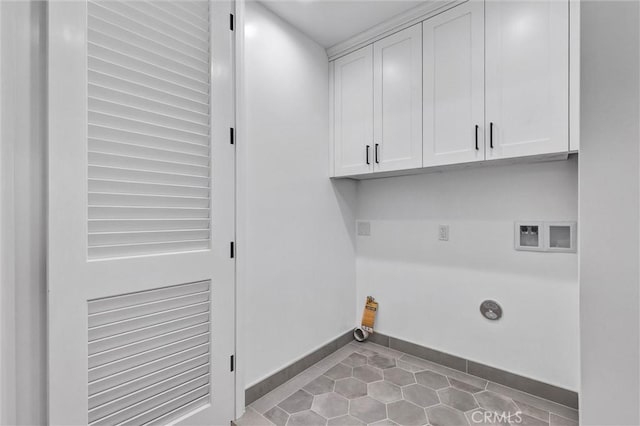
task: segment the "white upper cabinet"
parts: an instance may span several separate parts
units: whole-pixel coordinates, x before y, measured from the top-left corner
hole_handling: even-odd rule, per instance
[[[334,104],[335,176],[345,176],[373,172],[373,46],[370,45],[336,60],[334,66]]]
[[[354,176],[501,159],[535,157],[558,158],[569,153],[569,129],[571,124],[573,150],[577,145],[577,114],[579,55],[575,53],[579,28],[575,3],[572,7],[568,0],[469,0],[388,36],[379,36],[369,45],[332,62],[333,176]],[[572,45],[571,82],[570,77],[570,36]],[[571,111],[569,101],[570,83],[572,91]],[[570,11],[574,16],[570,28]],[[358,37],[353,43],[362,43]]]
[[[373,44],[373,67],[374,83],[373,87],[374,101],[374,171],[390,171],[422,167],[422,42],[421,25],[418,24],[378,41]]]
[[[425,167],[431,166],[481,161],[485,159],[484,140],[484,3],[470,1],[423,22],[423,82],[424,86],[423,105],[424,112],[423,163]]]
[[[555,0],[540,1],[486,1],[486,137],[486,159],[494,159],[568,152],[569,107],[568,102],[569,80],[569,1]]]

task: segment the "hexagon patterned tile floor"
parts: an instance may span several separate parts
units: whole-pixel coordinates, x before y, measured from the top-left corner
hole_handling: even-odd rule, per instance
[[[432,363],[428,363],[394,350],[367,342],[359,344],[353,341],[247,407],[246,414],[235,422],[237,426],[259,426],[266,425],[289,426],[318,426],[403,425],[460,426],[495,425],[578,426],[578,416],[575,410],[505,387],[504,394],[496,392],[496,388],[484,380]]]

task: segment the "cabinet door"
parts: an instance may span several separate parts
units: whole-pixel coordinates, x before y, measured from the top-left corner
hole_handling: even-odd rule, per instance
[[[423,63],[424,87],[423,106],[424,110],[423,157],[424,166],[430,166],[480,161],[484,159],[484,3],[470,1],[447,11],[423,22]]]
[[[487,159],[505,158],[563,152],[568,152],[568,101],[569,55],[568,0],[538,0],[534,1],[486,1],[486,131],[489,138],[486,150]]]
[[[374,171],[389,171],[422,167],[422,48],[421,25],[417,24],[373,44],[374,68]]]
[[[334,120],[335,176],[345,176],[371,172],[373,160],[373,79],[372,46],[368,46],[336,60],[334,66],[334,97],[335,101]]]

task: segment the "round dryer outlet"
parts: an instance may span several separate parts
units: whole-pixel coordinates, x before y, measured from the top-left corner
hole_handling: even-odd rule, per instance
[[[502,317],[503,312],[501,307],[496,301],[490,300],[486,300],[481,303],[480,307],[480,311],[483,316],[488,319],[493,321],[498,320]]]

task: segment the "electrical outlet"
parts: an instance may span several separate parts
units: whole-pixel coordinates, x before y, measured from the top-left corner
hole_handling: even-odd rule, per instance
[[[439,225],[438,230],[438,239],[441,241],[448,241],[449,239],[449,226],[447,225]]]
[[[362,236],[370,236],[371,234],[371,227],[370,222],[366,222],[362,221],[357,223],[357,235]]]

